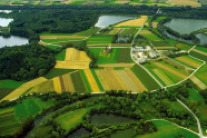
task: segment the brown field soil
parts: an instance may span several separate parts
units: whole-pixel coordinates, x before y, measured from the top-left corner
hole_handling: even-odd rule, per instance
[[[136,64],[134,63],[115,63],[113,64],[99,64],[98,67],[110,68],[115,67],[132,67],[132,66]]]
[[[84,72],[89,83],[92,90],[92,92],[100,92],[100,90],[95,79],[94,78],[93,74],[92,74],[90,69],[85,69]]]
[[[207,87],[203,82],[196,77],[194,76],[193,76],[189,78],[191,79],[190,80],[195,84],[202,90],[205,90]]]
[[[148,17],[149,16],[142,15],[140,18],[126,21],[120,23],[116,25],[114,26],[116,27],[127,26],[131,27],[129,26],[138,27],[142,27],[143,26],[145,22]]]
[[[40,39],[65,39],[76,38],[80,38],[84,39],[88,37],[83,36],[79,36],[69,35],[42,35],[41,34]]]
[[[91,61],[91,60],[88,56],[85,51],[81,51],[74,48],[67,48],[66,51],[65,60],[78,61]]]
[[[153,72],[163,81],[166,85],[170,85],[174,83],[163,73],[157,69],[152,69]]]
[[[205,56],[207,56],[207,53],[196,49],[193,49],[193,51],[194,51],[201,54]]]
[[[70,74],[74,73],[72,72],[67,74],[66,74],[62,76],[63,80],[63,84],[61,85],[64,85],[65,91],[68,92],[74,93],[75,91],[74,85],[71,78]]]
[[[75,61],[56,61],[56,64],[54,68],[69,69],[88,69],[89,67],[89,65],[90,61],[77,61],[79,62]]]
[[[120,79],[117,75],[114,70],[110,69],[100,69],[102,70],[97,70],[95,71],[105,91],[106,90],[127,90],[127,88]]]
[[[8,100],[12,100],[17,98],[23,94],[29,89],[33,87],[46,81],[47,81],[47,79],[43,77],[40,77],[38,78],[25,83],[18,88],[16,89],[8,95],[1,100],[1,101]]]
[[[196,68],[201,67],[199,66],[203,63],[200,62],[187,57],[177,57],[176,59],[189,65]]]
[[[56,77],[51,80],[53,80],[53,84],[55,92],[60,93],[62,92],[60,78],[58,77]]]
[[[187,76],[183,74],[182,73],[175,70],[162,64],[158,62],[154,62],[155,65],[166,70],[167,71],[183,79],[187,78]]]
[[[180,6],[188,6],[197,7],[201,7],[201,4],[197,2],[199,1],[197,0],[170,0],[169,3],[174,4]]]

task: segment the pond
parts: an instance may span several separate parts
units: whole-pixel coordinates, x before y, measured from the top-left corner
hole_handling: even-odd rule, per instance
[[[127,16],[123,15],[103,15],[99,17],[98,21],[95,25],[95,27],[99,27],[101,28],[108,27],[110,25],[121,22],[122,21],[123,21],[136,18],[139,16],[125,15]]]
[[[200,40],[200,45],[202,45],[207,44],[207,34],[199,33],[195,35],[197,36],[196,37]]]
[[[80,128],[71,134],[67,136],[69,137],[67,138],[78,138],[82,136],[82,135],[86,135],[90,133],[89,131],[82,127]]]
[[[207,28],[207,20],[193,19],[172,19],[172,20],[164,24],[165,26],[169,27],[175,31],[181,34],[189,34],[202,28]]]
[[[115,125],[127,122],[133,121],[133,119],[121,116],[119,116],[111,114],[107,115],[108,114],[96,114],[92,116],[90,122],[91,120],[91,123],[95,125],[99,125],[106,124]]]
[[[7,14],[12,12],[12,10],[0,10],[0,13],[7,13]]]
[[[1,18],[0,16],[0,27],[6,27],[10,24],[9,23],[13,21],[13,19],[9,18],[5,19],[7,18]]]
[[[17,36],[13,36],[13,34],[11,37],[5,38],[1,36],[0,37],[0,48],[1,48],[5,46],[9,46],[9,47],[22,45],[30,43],[28,42],[30,41],[26,38],[21,37]]]

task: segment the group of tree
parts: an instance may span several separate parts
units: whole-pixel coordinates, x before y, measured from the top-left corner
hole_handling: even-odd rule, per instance
[[[31,43],[23,46],[7,47],[5,47],[0,49],[0,79],[4,79],[23,80],[28,80],[41,76],[45,75],[55,64],[54,51],[51,50],[45,47],[43,47],[35,43]]]

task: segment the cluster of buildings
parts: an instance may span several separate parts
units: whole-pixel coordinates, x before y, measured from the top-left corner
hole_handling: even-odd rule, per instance
[[[146,46],[145,48],[136,46],[137,47],[132,48],[132,58],[140,63],[143,63],[151,59],[155,59],[159,57],[159,55],[157,51],[155,50],[150,46]]]

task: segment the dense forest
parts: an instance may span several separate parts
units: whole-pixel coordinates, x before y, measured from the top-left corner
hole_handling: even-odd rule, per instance
[[[9,47],[5,47],[0,49],[0,79],[7,79],[22,80],[26,80],[35,78],[35,77],[44,75],[46,73],[53,67],[55,63],[54,52],[51,50],[34,43],[30,43],[30,44],[22,46]]]
[[[11,28],[11,33],[19,36],[23,36],[29,38],[30,38],[30,40],[34,39],[38,40],[38,36],[37,34],[42,32],[59,33],[72,33],[81,31],[86,30],[92,26],[94,25],[97,20],[98,16],[97,12],[88,11],[72,10],[22,10],[21,12],[17,11],[12,13],[12,18],[14,18],[14,22],[12,22],[10,26]]]

